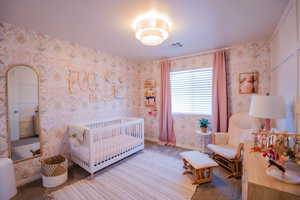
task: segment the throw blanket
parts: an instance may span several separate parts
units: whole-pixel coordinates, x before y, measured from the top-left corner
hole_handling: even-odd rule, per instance
[[[86,128],[82,126],[70,126],[68,130],[69,137],[73,139],[71,140],[73,144],[70,145],[73,145],[77,146],[83,144],[84,144],[85,140],[86,130]]]

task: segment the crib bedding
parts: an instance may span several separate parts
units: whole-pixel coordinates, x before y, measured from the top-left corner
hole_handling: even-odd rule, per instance
[[[99,152],[93,155],[94,157],[94,161],[96,162],[103,161],[117,154],[128,151],[129,150],[142,144],[144,142],[140,139],[129,135],[118,135],[116,136],[110,137],[105,139],[100,143],[94,143],[95,152]],[[89,162],[90,158],[90,150],[88,146],[86,145],[80,145],[72,148],[72,151],[82,160],[86,162]]]

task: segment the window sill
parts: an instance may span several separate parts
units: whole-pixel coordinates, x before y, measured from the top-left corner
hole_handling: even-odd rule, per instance
[[[171,114],[174,116],[197,116],[208,117],[212,117],[212,115],[210,114],[203,114],[189,113],[180,113],[176,112],[178,113],[175,112]]]

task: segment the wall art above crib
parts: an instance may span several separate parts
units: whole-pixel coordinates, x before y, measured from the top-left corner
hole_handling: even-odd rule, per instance
[[[84,91],[89,93],[89,102],[94,103],[100,101],[109,101],[113,99],[113,98],[120,99],[124,98],[126,95],[126,91],[125,82],[122,77],[118,77],[114,71],[107,71],[102,77],[99,73],[93,72],[81,71],[73,70],[69,68],[68,71],[67,84],[68,82],[68,89],[71,94],[76,94],[77,92]]]

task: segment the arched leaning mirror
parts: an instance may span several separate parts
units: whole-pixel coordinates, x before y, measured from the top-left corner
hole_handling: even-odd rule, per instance
[[[24,65],[18,65],[10,68],[7,73],[7,87],[8,121],[8,129],[10,141],[10,151],[12,160],[17,161],[29,159],[35,157],[41,156],[40,143],[40,136],[39,113],[39,79],[38,75],[32,67]]]

